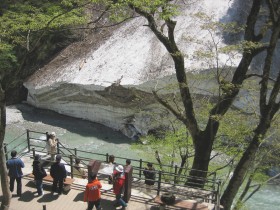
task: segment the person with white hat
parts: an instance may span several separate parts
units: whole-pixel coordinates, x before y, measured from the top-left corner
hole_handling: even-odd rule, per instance
[[[114,171],[113,174],[113,190],[116,196],[116,201],[115,206],[119,206],[121,205],[123,207],[127,207],[127,203],[122,199],[122,194],[124,190],[125,179],[124,168],[122,165],[117,165],[119,166],[116,166]]]
[[[48,154],[52,155],[51,156],[51,161],[54,162],[55,160],[55,156],[57,152],[57,148],[58,140],[56,137],[56,133],[55,132],[51,132],[51,134],[49,136],[48,141],[48,145],[47,150],[48,148]]]

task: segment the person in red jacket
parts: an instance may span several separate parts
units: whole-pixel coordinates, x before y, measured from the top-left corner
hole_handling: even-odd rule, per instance
[[[125,178],[124,169],[122,165],[118,165],[115,169],[112,176],[113,178],[113,189],[114,193],[116,196],[116,201],[115,206],[119,206],[121,205],[123,207],[127,207],[127,203],[122,199],[122,194],[124,190]]]
[[[101,194],[100,190],[102,187],[101,183],[100,182],[97,178],[97,174],[91,174],[89,175],[91,180],[86,186],[86,187],[84,195],[84,202],[88,202],[88,206],[87,210],[93,210],[94,205],[95,206],[97,210],[101,210]]]

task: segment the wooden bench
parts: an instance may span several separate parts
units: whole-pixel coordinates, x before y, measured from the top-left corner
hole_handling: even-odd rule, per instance
[[[208,207],[206,205],[197,203],[197,202],[190,201],[178,199],[176,199],[174,204],[168,206],[171,206],[184,209],[191,210],[208,210]],[[164,210],[167,205],[168,204],[163,203],[161,200],[160,196],[156,196],[158,197],[155,197],[154,202],[159,204],[160,206],[160,210]]]
[[[69,191],[71,188],[71,186],[75,180],[71,178],[69,178],[67,177],[64,182],[64,191]],[[53,178],[48,174],[47,176],[43,178],[43,181],[50,182],[52,183],[53,182]],[[34,175],[31,173],[32,174],[28,174],[27,177],[34,179]]]

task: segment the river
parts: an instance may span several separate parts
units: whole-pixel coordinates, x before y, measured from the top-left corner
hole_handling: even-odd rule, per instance
[[[135,159],[141,159],[146,160],[146,156],[144,152],[138,151],[130,148],[133,141],[117,131],[111,129],[99,124],[58,114],[52,111],[39,109],[30,106],[26,104],[19,104],[19,105],[7,107],[7,123],[5,139],[6,142],[10,142],[15,138],[26,132],[26,129],[43,132],[50,132],[55,131],[61,142],[69,147],[92,152],[113,154],[120,157]],[[280,186],[270,185],[265,186],[250,199],[247,203],[246,209],[251,210],[275,210],[280,209]]]
[[[99,124],[58,114],[58,113],[52,111],[35,108],[26,104],[22,104],[15,106],[7,108],[7,124],[5,141],[8,142],[14,139],[21,134],[26,132],[26,129],[42,132],[55,132],[61,143],[71,148],[77,148],[80,150],[89,151],[99,153],[109,153],[118,156],[136,158],[138,159],[138,155],[137,151],[131,151],[130,148],[132,141],[121,133]]]

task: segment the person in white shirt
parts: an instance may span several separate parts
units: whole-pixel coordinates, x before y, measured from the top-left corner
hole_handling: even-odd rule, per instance
[[[47,144],[48,154],[52,155],[51,156],[51,160],[52,162],[55,161],[55,156],[57,152],[57,148],[58,140],[56,137],[56,136],[55,132],[52,132],[49,137],[48,140]]]

